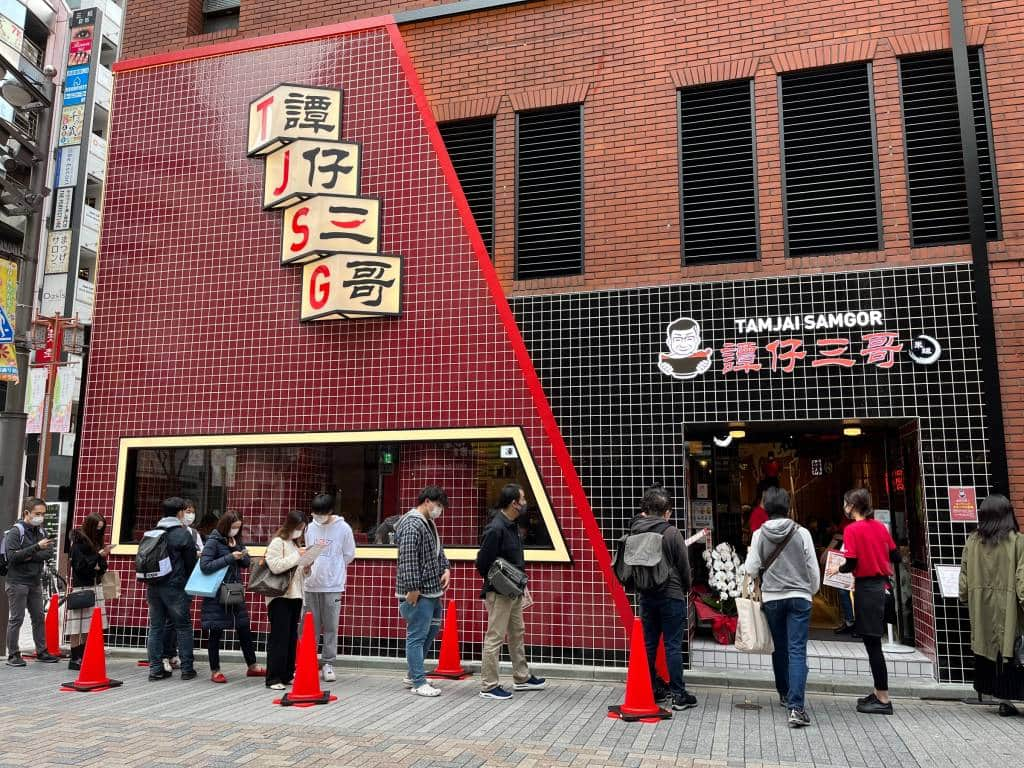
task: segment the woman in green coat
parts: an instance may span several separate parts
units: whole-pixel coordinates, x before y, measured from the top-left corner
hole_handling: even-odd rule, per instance
[[[1005,701],[998,708],[1001,716],[1017,715],[1017,710],[1008,700],[1024,700],[1024,670],[1014,662],[1015,641],[1024,631],[1024,537],[1019,533],[1011,504],[1005,496],[992,494],[980,505],[978,530],[969,537],[963,553],[959,585],[960,600],[968,603],[971,628],[971,647],[975,657],[974,687],[979,692]]]

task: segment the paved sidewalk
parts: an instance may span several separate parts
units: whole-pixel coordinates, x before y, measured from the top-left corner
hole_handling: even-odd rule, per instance
[[[509,703],[479,699],[474,681],[438,683],[445,691],[440,699],[421,699],[403,689],[398,675],[342,673],[330,689],[341,697],[337,703],[303,710],[275,707],[261,681],[244,678],[242,665],[225,665],[228,685],[211,685],[202,670],[196,681],[147,682],[145,670],[119,658],[109,662],[108,673],[125,681],[124,687],[96,694],[60,693],[58,684],[73,677],[64,666],[35,664],[20,670],[0,666],[0,733],[4,733],[0,766],[209,766],[332,766],[416,768],[483,766],[526,768],[530,766],[744,768],[963,768],[1019,765],[1024,735],[1024,718],[999,718],[992,707],[898,699],[896,717],[857,716],[851,697],[811,696],[808,702],[814,727],[796,731],[788,729],[783,711],[770,693],[695,688],[699,706],[657,725],[629,724],[606,718],[607,705],[620,702],[622,686],[582,681],[553,681],[547,691],[520,693]],[[734,708],[747,697],[763,705],[759,711]]]

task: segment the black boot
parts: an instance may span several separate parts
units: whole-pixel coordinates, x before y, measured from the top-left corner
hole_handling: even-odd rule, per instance
[[[82,661],[84,656],[84,645],[79,645],[77,646],[72,646],[71,651],[68,669],[74,671],[81,670]]]

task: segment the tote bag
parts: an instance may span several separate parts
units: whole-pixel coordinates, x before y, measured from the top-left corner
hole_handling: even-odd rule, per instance
[[[748,590],[750,579],[748,575],[744,577],[741,589],[741,596],[751,594],[751,597],[737,597],[735,601],[737,610],[737,627],[735,639],[735,646],[738,651],[749,653],[770,654],[775,650],[768,623],[763,611],[760,578],[754,579],[752,595]]]
[[[203,573],[199,563],[196,564],[185,587],[185,592],[190,595],[202,597],[214,597],[218,595],[218,591],[227,573],[228,565],[210,574]]]

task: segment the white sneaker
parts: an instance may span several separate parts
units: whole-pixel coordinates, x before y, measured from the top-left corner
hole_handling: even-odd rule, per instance
[[[171,660],[167,659],[163,659],[162,662],[164,671],[169,674],[172,673],[172,665]]]
[[[334,682],[336,678],[335,672],[332,665],[327,663],[322,666],[322,679],[326,682]]]
[[[428,683],[425,683],[416,688],[412,689],[412,691],[415,695],[427,697],[435,697],[440,696],[441,691]]]
[[[413,680],[408,677],[404,677],[402,682],[406,689],[413,689]]]

